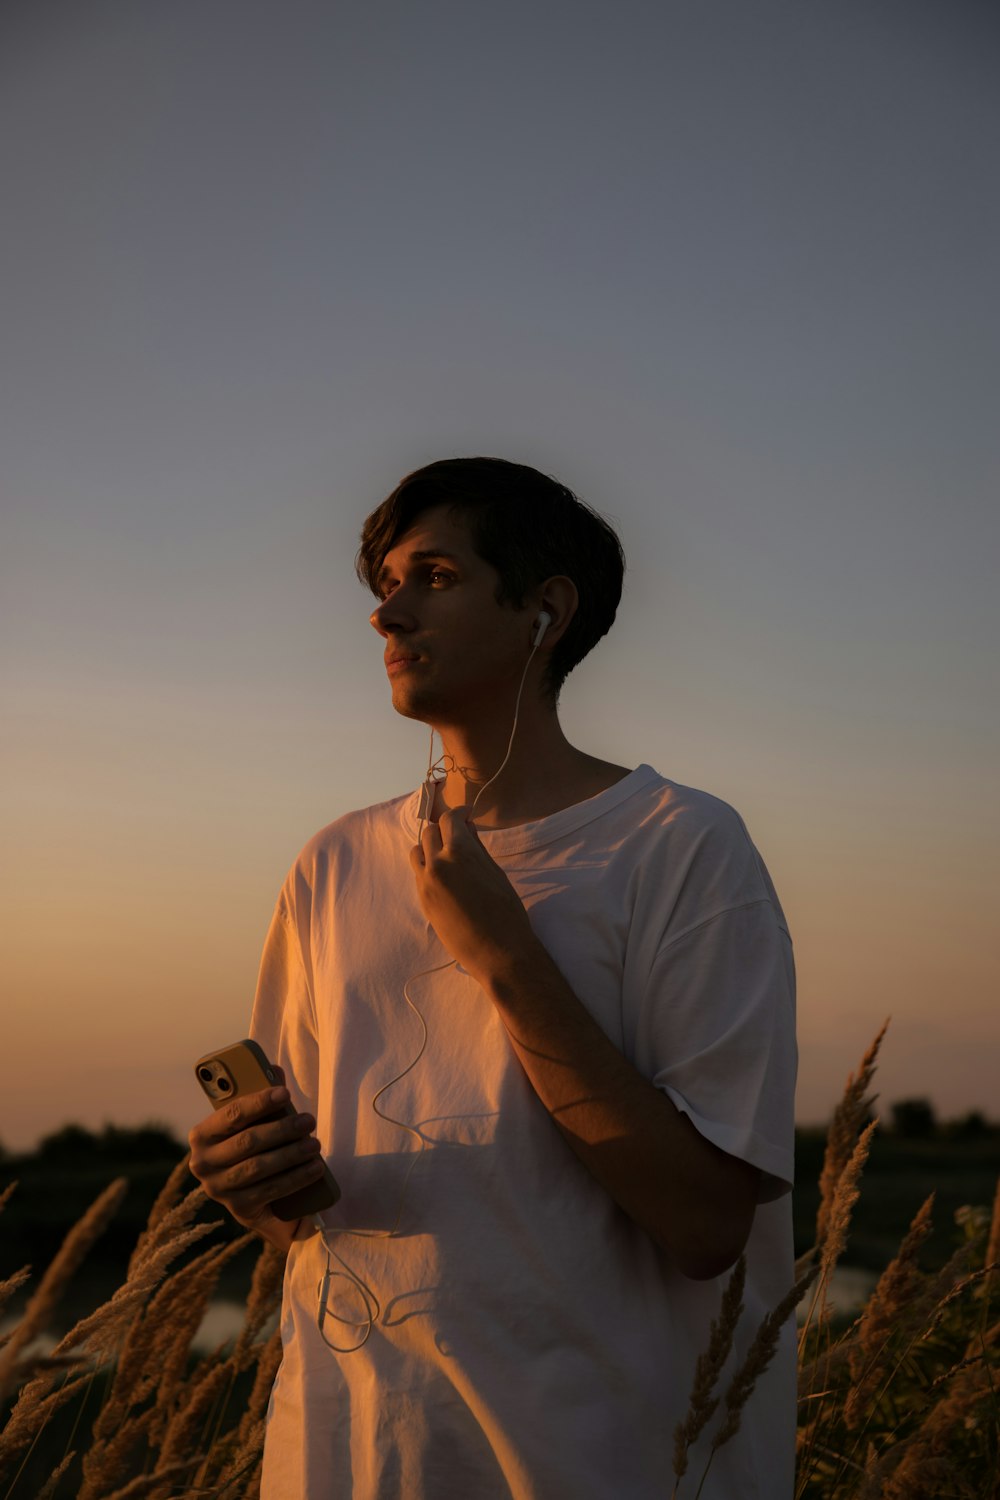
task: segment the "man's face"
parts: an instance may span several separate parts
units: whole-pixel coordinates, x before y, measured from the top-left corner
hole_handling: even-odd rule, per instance
[[[476,553],[467,525],[442,505],[423,513],[386,555],[379,579],[381,602],[371,616],[373,626],[384,639],[386,668],[392,687],[393,707],[405,716],[436,724],[458,723],[513,698],[531,647],[532,610],[497,603],[498,572]]]

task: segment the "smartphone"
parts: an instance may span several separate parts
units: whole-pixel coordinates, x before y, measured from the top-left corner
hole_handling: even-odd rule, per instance
[[[195,1072],[199,1085],[216,1108],[232,1099],[258,1092],[279,1082],[278,1076],[260,1046],[251,1039],[245,1040],[204,1056],[195,1063]],[[279,1219],[291,1221],[323,1211],[337,1202],[341,1195],[339,1186],[324,1161],[322,1177],[300,1189],[272,1202],[269,1206]],[[262,1118],[269,1120],[296,1116],[297,1112],[289,1101]]]

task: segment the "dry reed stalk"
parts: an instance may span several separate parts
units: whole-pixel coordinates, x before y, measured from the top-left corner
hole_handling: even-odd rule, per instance
[[[984,1362],[964,1362],[951,1381],[951,1390],[928,1411],[920,1427],[919,1436],[936,1453],[942,1452],[952,1432],[964,1422],[971,1409],[991,1392],[992,1384],[989,1368]]]
[[[876,1068],[878,1053],[889,1023],[888,1017],[863,1057],[857,1073],[849,1075],[842,1097],[836,1108],[827,1136],[826,1147],[820,1179],[820,1200],[816,1229],[816,1245],[822,1247],[830,1230],[837,1191],[841,1176],[851,1159],[858,1135],[865,1123],[866,1117],[877,1096],[868,1093]]]
[[[199,1210],[208,1200],[203,1188],[199,1185],[193,1189],[178,1203],[163,1213],[152,1230],[147,1226],[147,1232],[141,1235],[130,1260],[127,1274],[130,1279],[149,1261],[157,1256],[160,1250],[175,1243],[179,1232],[190,1224]]]
[[[915,1215],[895,1257],[883,1273],[869,1299],[858,1325],[857,1337],[850,1350],[851,1387],[843,1407],[843,1419],[848,1430],[856,1430],[867,1418],[869,1405],[877,1397],[886,1375],[885,1356],[894,1338],[902,1330],[912,1330],[915,1308],[923,1278],[916,1264],[917,1253],[932,1229],[931,1212],[935,1196],[932,1192]]]
[[[793,1275],[795,1280],[801,1279],[817,1260],[818,1252],[818,1247],[814,1244],[793,1262]]]
[[[223,1500],[228,1496],[244,1496],[256,1470],[259,1485],[259,1468],[261,1461],[265,1427],[264,1419],[259,1419],[249,1428],[244,1440],[236,1450],[228,1466],[215,1482],[215,1493]]]
[[[251,1243],[252,1235],[243,1235],[227,1244],[209,1248],[173,1274],[150,1304],[147,1315],[152,1357],[163,1372],[171,1362],[178,1345],[183,1343],[185,1349],[201,1323],[207,1305],[223,1267]],[[164,1385],[162,1375],[156,1383]]]
[[[826,1236],[822,1246],[819,1269],[821,1283],[828,1283],[831,1273],[845,1246],[853,1209],[860,1193],[860,1179],[869,1154],[872,1138],[878,1122],[873,1120],[862,1132],[856,1142],[850,1157],[838,1179],[829,1214]]]
[[[675,1427],[673,1469],[675,1480],[673,1495],[677,1494],[677,1485],[686,1473],[688,1465],[688,1452],[717,1408],[719,1399],[713,1393],[732,1348],[734,1334],[742,1313],[746,1271],[746,1256],[740,1255],[722,1296],[719,1317],[711,1322],[707,1349],[698,1357],[686,1418]]]
[[[217,1449],[217,1438],[236,1376],[256,1361],[258,1367],[250,1397],[236,1431],[231,1434],[233,1444],[238,1448],[245,1440],[250,1426],[263,1416],[281,1357],[280,1328],[264,1343],[252,1342],[279,1305],[286,1257],[284,1252],[265,1242],[255,1264],[243,1327],[228,1360],[232,1382],[221,1402],[210,1447],[214,1456]]]
[[[211,1230],[212,1226],[197,1226],[179,1237],[181,1246],[166,1245],[143,1265],[136,1280],[118,1289],[109,1302],[83,1319],[68,1332],[51,1353],[52,1369],[57,1369],[70,1349],[85,1345],[89,1361],[98,1361],[114,1351],[126,1326],[134,1321],[136,1308],[146,1301],[150,1291],[172,1257]],[[49,1378],[34,1382],[23,1390],[15,1412],[19,1419],[14,1428],[15,1433],[23,1432],[25,1419],[33,1421],[28,1435],[73,1393],[70,1389],[63,1397],[58,1391],[49,1399],[50,1405],[36,1412],[43,1393],[52,1384]],[[24,1378],[24,1362],[18,1366],[20,1378]],[[2,1450],[6,1431],[0,1438],[0,1454]],[[100,1424],[106,1408],[97,1416]]]
[[[246,1466],[238,1470],[234,1464],[217,1483],[220,1487],[213,1491],[213,1500],[259,1500],[263,1458],[263,1425],[261,1423],[259,1433],[254,1434],[253,1445],[256,1449],[255,1455],[251,1451],[249,1445],[247,1451],[249,1455]],[[244,1462],[243,1455],[240,1455],[240,1464]]]
[[[32,1441],[54,1413],[74,1396],[83,1382],[92,1378],[89,1371],[70,1373],[62,1385],[51,1391],[53,1372],[48,1372],[31,1380],[23,1387],[0,1435],[0,1472]]]
[[[138,1306],[146,1304],[150,1292],[163,1277],[170,1262],[219,1225],[186,1226],[195,1205],[188,1200],[175,1215],[163,1214],[153,1236],[147,1237],[145,1257],[132,1256],[130,1278],[106,1307],[86,1321],[93,1327],[103,1311],[108,1313],[108,1323],[98,1331],[105,1346],[128,1326],[113,1382],[94,1424],[84,1468],[86,1484],[83,1495],[93,1494],[104,1483],[113,1483],[120,1472],[121,1454],[146,1439],[158,1413],[155,1407],[143,1414],[141,1422],[130,1413],[151,1395],[162,1375],[162,1362],[157,1361],[153,1337],[158,1331],[157,1317],[165,1304],[175,1310],[179,1294],[185,1293],[190,1266],[182,1269],[155,1292],[142,1315],[136,1316]],[[195,1267],[209,1256],[219,1256],[220,1250],[213,1249],[192,1262]],[[118,1298],[120,1315],[115,1319],[109,1310]],[[66,1338],[73,1339],[80,1330],[74,1329]]]
[[[72,1354],[61,1355],[38,1353],[22,1355],[15,1368],[16,1381],[19,1387],[25,1382],[34,1380],[44,1376],[53,1376],[84,1364],[84,1356]]]
[[[781,1330],[802,1299],[818,1272],[815,1267],[793,1285],[776,1307],[764,1317],[741,1365],[732,1377],[724,1398],[727,1415],[712,1443],[713,1452],[732,1439],[739,1430],[743,1409],[757,1381],[770,1365],[776,1351]]]
[[[262,1475],[263,1456],[261,1455],[258,1459],[248,1478],[246,1486],[237,1500],[259,1500]]]
[[[130,1284],[144,1287],[151,1292],[161,1281],[168,1266],[191,1246],[221,1228],[221,1220],[193,1225],[186,1229],[182,1229],[171,1239],[165,1239],[150,1250],[149,1254],[144,1258],[129,1272],[128,1279]]]
[[[985,1264],[988,1274],[984,1296],[984,1317],[988,1315],[989,1304],[1000,1267],[1000,1177],[998,1177],[997,1187],[994,1196],[992,1214],[985,1255]]]
[[[0,1283],[0,1313],[18,1291],[30,1278],[31,1270],[30,1266],[25,1266]],[[0,1341],[0,1347],[9,1342],[10,1334]]]
[[[241,1367],[249,1355],[255,1340],[278,1305],[282,1288],[286,1258],[286,1253],[265,1242],[255,1264],[243,1327],[238,1338],[233,1354],[237,1367]]]
[[[982,1364],[986,1356],[983,1351],[975,1355],[966,1357],[956,1362],[947,1370],[938,1375],[930,1384],[928,1390],[933,1391],[949,1383],[961,1371]]]
[[[920,1341],[925,1341],[931,1337],[941,1322],[945,1313],[949,1307],[972,1287],[984,1282],[988,1279],[990,1267],[983,1267],[957,1279],[950,1288],[931,1303],[929,1321],[920,1336]],[[978,1340],[979,1334],[973,1335],[973,1343]],[[927,1301],[932,1301],[928,1296]]]
[[[89,1357],[99,1359],[116,1347],[125,1324],[130,1323],[135,1328],[134,1315],[137,1307],[147,1302],[170,1262],[197,1241],[218,1228],[218,1224],[201,1224],[179,1233],[174,1240],[159,1245],[140,1265],[129,1280],[113,1294],[112,1298],[93,1313],[86,1316],[65,1335],[52,1351],[54,1356],[86,1344]]]
[[[924,1276],[912,1302],[911,1321],[915,1325],[919,1322],[926,1324],[915,1343],[928,1339],[940,1322],[942,1314],[953,1301],[971,1286],[984,1279],[985,1272],[980,1269],[970,1273],[969,1266],[976,1257],[976,1245],[970,1241],[957,1248],[938,1272]]]
[[[693,1499],[700,1497],[716,1452],[736,1435],[741,1425],[743,1410],[757,1382],[769,1366],[776,1352],[781,1330],[802,1299],[818,1272],[818,1268],[813,1268],[794,1284],[771,1312],[762,1320],[742,1362],[731,1378],[724,1397],[726,1416],[712,1440],[707,1461]]]
[[[927,1452],[916,1444],[910,1444],[893,1473],[887,1477],[880,1494],[881,1500],[928,1500],[932,1496],[950,1496],[957,1500],[975,1500],[980,1492],[970,1486],[960,1472],[946,1459]]]
[[[864,1467],[858,1481],[858,1486],[853,1500],[882,1500],[884,1483],[889,1470],[893,1450],[878,1451],[873,1444],[869,1444]]]
[[[224,1264],[245,1248],[251,1237],[243,1236],[226,1246],[218,1247],[196,1268],[186,1267],[172,1278],[175,1294],[170,1300],[168,1316],[157,1319],[151,1346],[150,1359],[155,1368],[154,1379],[146,1378],[146,1388],[150,1394],[155,1387],[157,1419],[152,1430],[154,1440],[162,1440],[189,1362],[191,1341],[198,1330]]]
[[[112,1385],[93,1427],[89,1459],[95,1473],[104,1474],[102,1454],[113,1446],[130,1414],[160,1388],[156,1405],[146,1415],[146,1431],[154,1442],[161,1438],[169,1417],[166,1401],[186,1363],[190,1340],[199,1323],[224,1258],[243,1246],[239,1241],[232,1247],[214,1247],[171,1276],[156,1292],[143,1315],[133,1320],[120,1356]],[[191,1231],[181,1231],[184,1238]]]
[[[173,1168],[153,1204],[146,1223],[137,1240],[130,1263],[141,1261],[145,1256],[147,1247],[169,1212],[177,1206],[181,1197],[182,1190],[190,1181],[189,1152]]]
[[[250,1430],[264,1417],[270,1394],[282,1357],[281,1331],[277,1329],[260,1351],[257,1371],[246,1409],[238,1430],[237,1441],[241,1444],[247,1443]]]
[[[221,1363],[211,1367],[202,1375],[193,1379],[188,1388],[188,1398],[176,1411],[167,1426],[160,1451],[158,1471],[173,1462],[179,1454],[192,1448],[198,1435],[207,1422],[217,1400],[223,1392],[230,1377],[229,1364]]]
[[[874,1390],[873,1405],[892,1389],[894,1379],[918,1345],[932,1336],[951,1304],[985,1278],[985,1269],[963,1274],[977,1246],[965,1243],[933,1278],[919,1275],[912,1264],[929,1227],[931,1196],[916,1215],[892,1265],[887,1268],[854,1330],[849,1352],[858,1366],[864,1357],[863,1342],[876,1361],[874,1370],[862,1369],[860,1382],[848,1385],[840,1413],[846,1431],[859,1424],[866,1396]],[[967,1420],[975,1421],[974,1407],[990,1393],[990,1375],[985,1366],[986,1342],[982,1341],[982,1354],[956,1361],[946,1372],[908,1392],[917,1404],[908,1408],[911,1415],[923,1408],[919,1428],[880,1453],[881,1475],[894,1477],[883,1493],[917,1498],[946,1491],[926,1488],[938,1470],[944,1474],[944,1450],[955,1430]],[[882,1355],[892,1344],[896,1346],[891,1371]],[[947,1492],[955,1496],[980,1492],[954,1487]],[[931,1394],[952,1383],[951,1392],[938,1398]],[[841,1455],[841,1464],[850,1465],[851,1454]],[[893,1416],[898,1422],[901,1409],[893,1403]],[[899,1349],[900,1333],[906,1345]]]
[[[800,1367],[798,1375],[798,1398],[800,1402],[818,1399],[833,1393],[831,1386],[836,1377],[842,1374],[848,1363],[850,1351],[849,1334],[845,1336]]]
[[[142,1500],[155,1494],[158,1490],[162,1492],[167,1481],[178,1480],[200,1461],[200,1456],[177,1461],[154,1473],[137,1476],[122,1487],[103,1497],[102,1500]]]
[[[154,1408],[150,1407],[141,1413],[124,1417],[119,1421],[112,1432],[92,1441],[83,1458],[83,1478],[76,1500],[97,1500],[118,1483],[125,1466],[132,1463],[141,1447],[146,1443],[148,1430],[154,1415]]]
[[[172,1294],[168,1290],[175,1282],[175,1275],[150,1298],[145,1316],[132,1322],[121,1352],[115,1384],[130,1385],[138,1381],[145,1363],[151,1331],[151,1313]],[[212,1230],[217,1229],[217,1224],[196,1224],[190,1229],[180,1230],[174,1240],[158,1246],[133,1274],[136,1286],[140,1286],[149,1292],[161,1281],[169,1263]]]
[[[123,1328],[134,1316],[138,1308],[145,1303],[149,1295],[146,1287],[139,1285],[130,1286],[126,1284],[117,1290],[109,1300],[93,1312],[80,1320],[52,1350],[54,1357],[75,1349],[85,1350],[86,1357],[95,1363],[111,1355],[118,1345]]]
[[[821,1323],[828,1323],[831,1310],[827,1296],[830,1279],[846,1243],[854,1206],[860,1194],[859,1182],[869,1153],[871,1141],[878,1122],[873,1120],[862,1132],[838,1178],[827,1221],[826,1236],[820,1248],[818,1274],[815,1278],[807,1271],[801,1279],[815,1282],[814,1292],[798,1337],[799,1360],[802,1361],[810,1329],[818,1308]]]
[[[55,1495],[59,1482],[76,1456],[76,1450],[72,1450],[66,1453],[36,1496],[34,1500],[52,1500]]]
[[[127,1180],[119,1177],[105,1189],[68,1234],[29,1302],[23,1318],[0,1355],[0,1401],[6,1396],[11,1385],[18,1354],[40,1333],[46,1328],[57,1303],[80,1263],[119,1206],[127,1190]]]

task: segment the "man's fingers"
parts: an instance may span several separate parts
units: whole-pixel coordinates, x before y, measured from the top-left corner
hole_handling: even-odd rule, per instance
[[[197,1123],[187,1138],[192,1156],[192,1168],[198,1177],[198,1163],[209,1163],[233,1155],[227,1148],[236,1140],[261,1140],[266,1143],[288,1140],[314,1127],[316,1123],[312,1116],[296,1116],[289,1112],[288,1089],[280,1088],[266,1089],[223,1104]],[[247,1155],[245,1146],[238,1154]],[[307,1120],[310,1124],[305,1127],[300,1123]]]
[[[202,1178],[202,1184],[210,1198],[224,1204],[237,1218],[245,1221],[253,1218],[275,1201],[323,1176],[323,1158],[314,1137],[296,1146],[242,1160],[230,1168],[213,1172]]]
[[[191,1133],[192,1144],[196,1136],[202,1146],[211,1146],[229,1138],[250,1126],[277,1114],[283,1114],[289,1099],[288,1090],[283,1085],[263,1090],[231,1100],[221,1105],[197,1125]]]
[[[262,1178],[252,1184],[234,1189],[223,1194],[209,1194],[222,1203],[242,1222],[252,1221],[276,1201],[321,1179],[323,1175],[323,1161],[317,1156],[283,1172]]]
[[[465,809],[446,809],[441,815],[439,827],[443,845],[448,846],[458,845],[472,837],[468,824],[469,811]]]
[[[416,870],[430,863],[436,854],[440,854],[442,847],[441,832],[437,823],[428,822],[422,831],[419,843],[412,848],[410,856],[411,867]]]
[[[321,1147],[316,1137],[310,1136],[274,1149],[243,1157],[231,1165],[218,1170],[214,1175],[215,1187],[231,1197],[244,1190],[255,1188],[264,1181],[294,1171],[303,1171],[308,1176],[306,1169],[314,1167],[321,1160]]]
[[[316,1122],[311,1114],[292,1114],[248,1124],[243,1128],[219,1141],[204,1146],[202,1152],[204,1160],[223,1166],[290,1144],[312,1138]]]

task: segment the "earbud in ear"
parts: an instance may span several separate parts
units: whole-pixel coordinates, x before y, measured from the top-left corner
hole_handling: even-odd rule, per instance
[[[537,647],[541,642],[548,627],[552,622],[552,618],[548,611],[541,610],[538,615],[535,622],[535,631],[532,643],[533,648]]]

